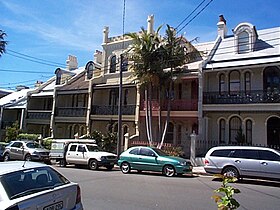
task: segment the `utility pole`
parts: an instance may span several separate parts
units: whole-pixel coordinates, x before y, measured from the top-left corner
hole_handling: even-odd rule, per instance
[[[119,95],[118,112],[118,123],[117,146],[117,155],[120,155],[121,151],[122,135],[122,88],[123,90],[122,83],[122,78],[123,62],[123,56],[121,53],[120,58],[120,69],[119,80],[120,78],[119,85]]]

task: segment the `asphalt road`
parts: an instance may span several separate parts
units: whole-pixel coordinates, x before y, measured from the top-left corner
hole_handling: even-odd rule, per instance
[[[93,171],[84,168],[66,167],[68,168],[55,167],[62,173],[71,180],[80,184],[82,192],[82,200],[85,210],[145,210],[149,209],[156,210],[204,210],[217,209],[215,202],[211,197],[214,193],[213,190],[221,186],[221,181],[216,180],[209,176],[199,176],[165,177],[158,173],[140,173],[123,174],[118,170],[109,171],[105,170]],[[268,209],[273,210],[280,209],[280,182],[275,182],[259,180],[251,180],[247,179],[238,183],[230,184],[242,191],[234,196],[241,205],[239,209],[260,210]]]

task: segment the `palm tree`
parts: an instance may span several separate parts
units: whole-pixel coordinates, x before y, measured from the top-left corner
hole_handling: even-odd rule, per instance
[[[160,80],[166,82],[162,85],[166,85],[164,89],[167,89],[167,114],[164,128],[162,133],[160,145],[159,143],[158,147],[160,148],[162,147],[166,134],[170,119],[170,112],[172,96],[172,91],[174,84],[174,73],[179,74],[181,70],[180,66],[189,62],[196,60],[199,55],[199,53],[193,45],[189,42],[182,36],[178,37],[175,29],[168,25],[167,27],[163,41],[161,44],[160,50],[162,53],[164,64],[165,70],[163,70],[164,75],[163,73],[164,79]],[[161,127],[160,130],[161,132]]]
[[[8,42],[4,41],[4,36],[5,38],[6,34],[3,30],[0,30],[0,58],[2,54],[5,53],[6,49],[5,51],[6,47],[7,43]]]
[[[133,67],[134,75],[144,89],[145,93],[146,109],[146,128],[147,136],[150,146],[153,142],[152,123],[152,86],[159,83],[160,74],[161,68],[161,63],[158,50],[161,42],[161,37],[160,39],[159,32],[162,26],[160,26],[155,33],[148,33],[142,26],[141,33],[132,33],[126,34],[133,39],[133,44],[129,50],[130,54],[130,58],[133,62]]]

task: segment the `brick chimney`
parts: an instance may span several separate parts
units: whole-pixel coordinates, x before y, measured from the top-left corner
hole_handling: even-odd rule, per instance
[[[218,36],[220,36],[223,40],[227,35],[227,30],[226,21],[223,15],[220,15],[219,18],[219,22],[217,23],[218,29]]]

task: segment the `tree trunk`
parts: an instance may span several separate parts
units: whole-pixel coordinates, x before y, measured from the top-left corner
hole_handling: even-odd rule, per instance
[[[152,107],[152,86],[150,82],[149,85],[148,91],[149,105],[149,109],[148,114],[149,120],[149,124],[150,140],[152,144],[153,142],[153,133],[152,126],[153,128],[152,123],[152,110],[153,112]],[[151,144],[150,146],[152,146]]]
[[[145,111],[146,127],[146,132],[149,144],[150,145],[151,145],[151,141],[149,128],[150,126],[149,127],[148,112],[149,106],[148,95],[148,91],[146,87],[145,89],[145,99],[146,107]]]

